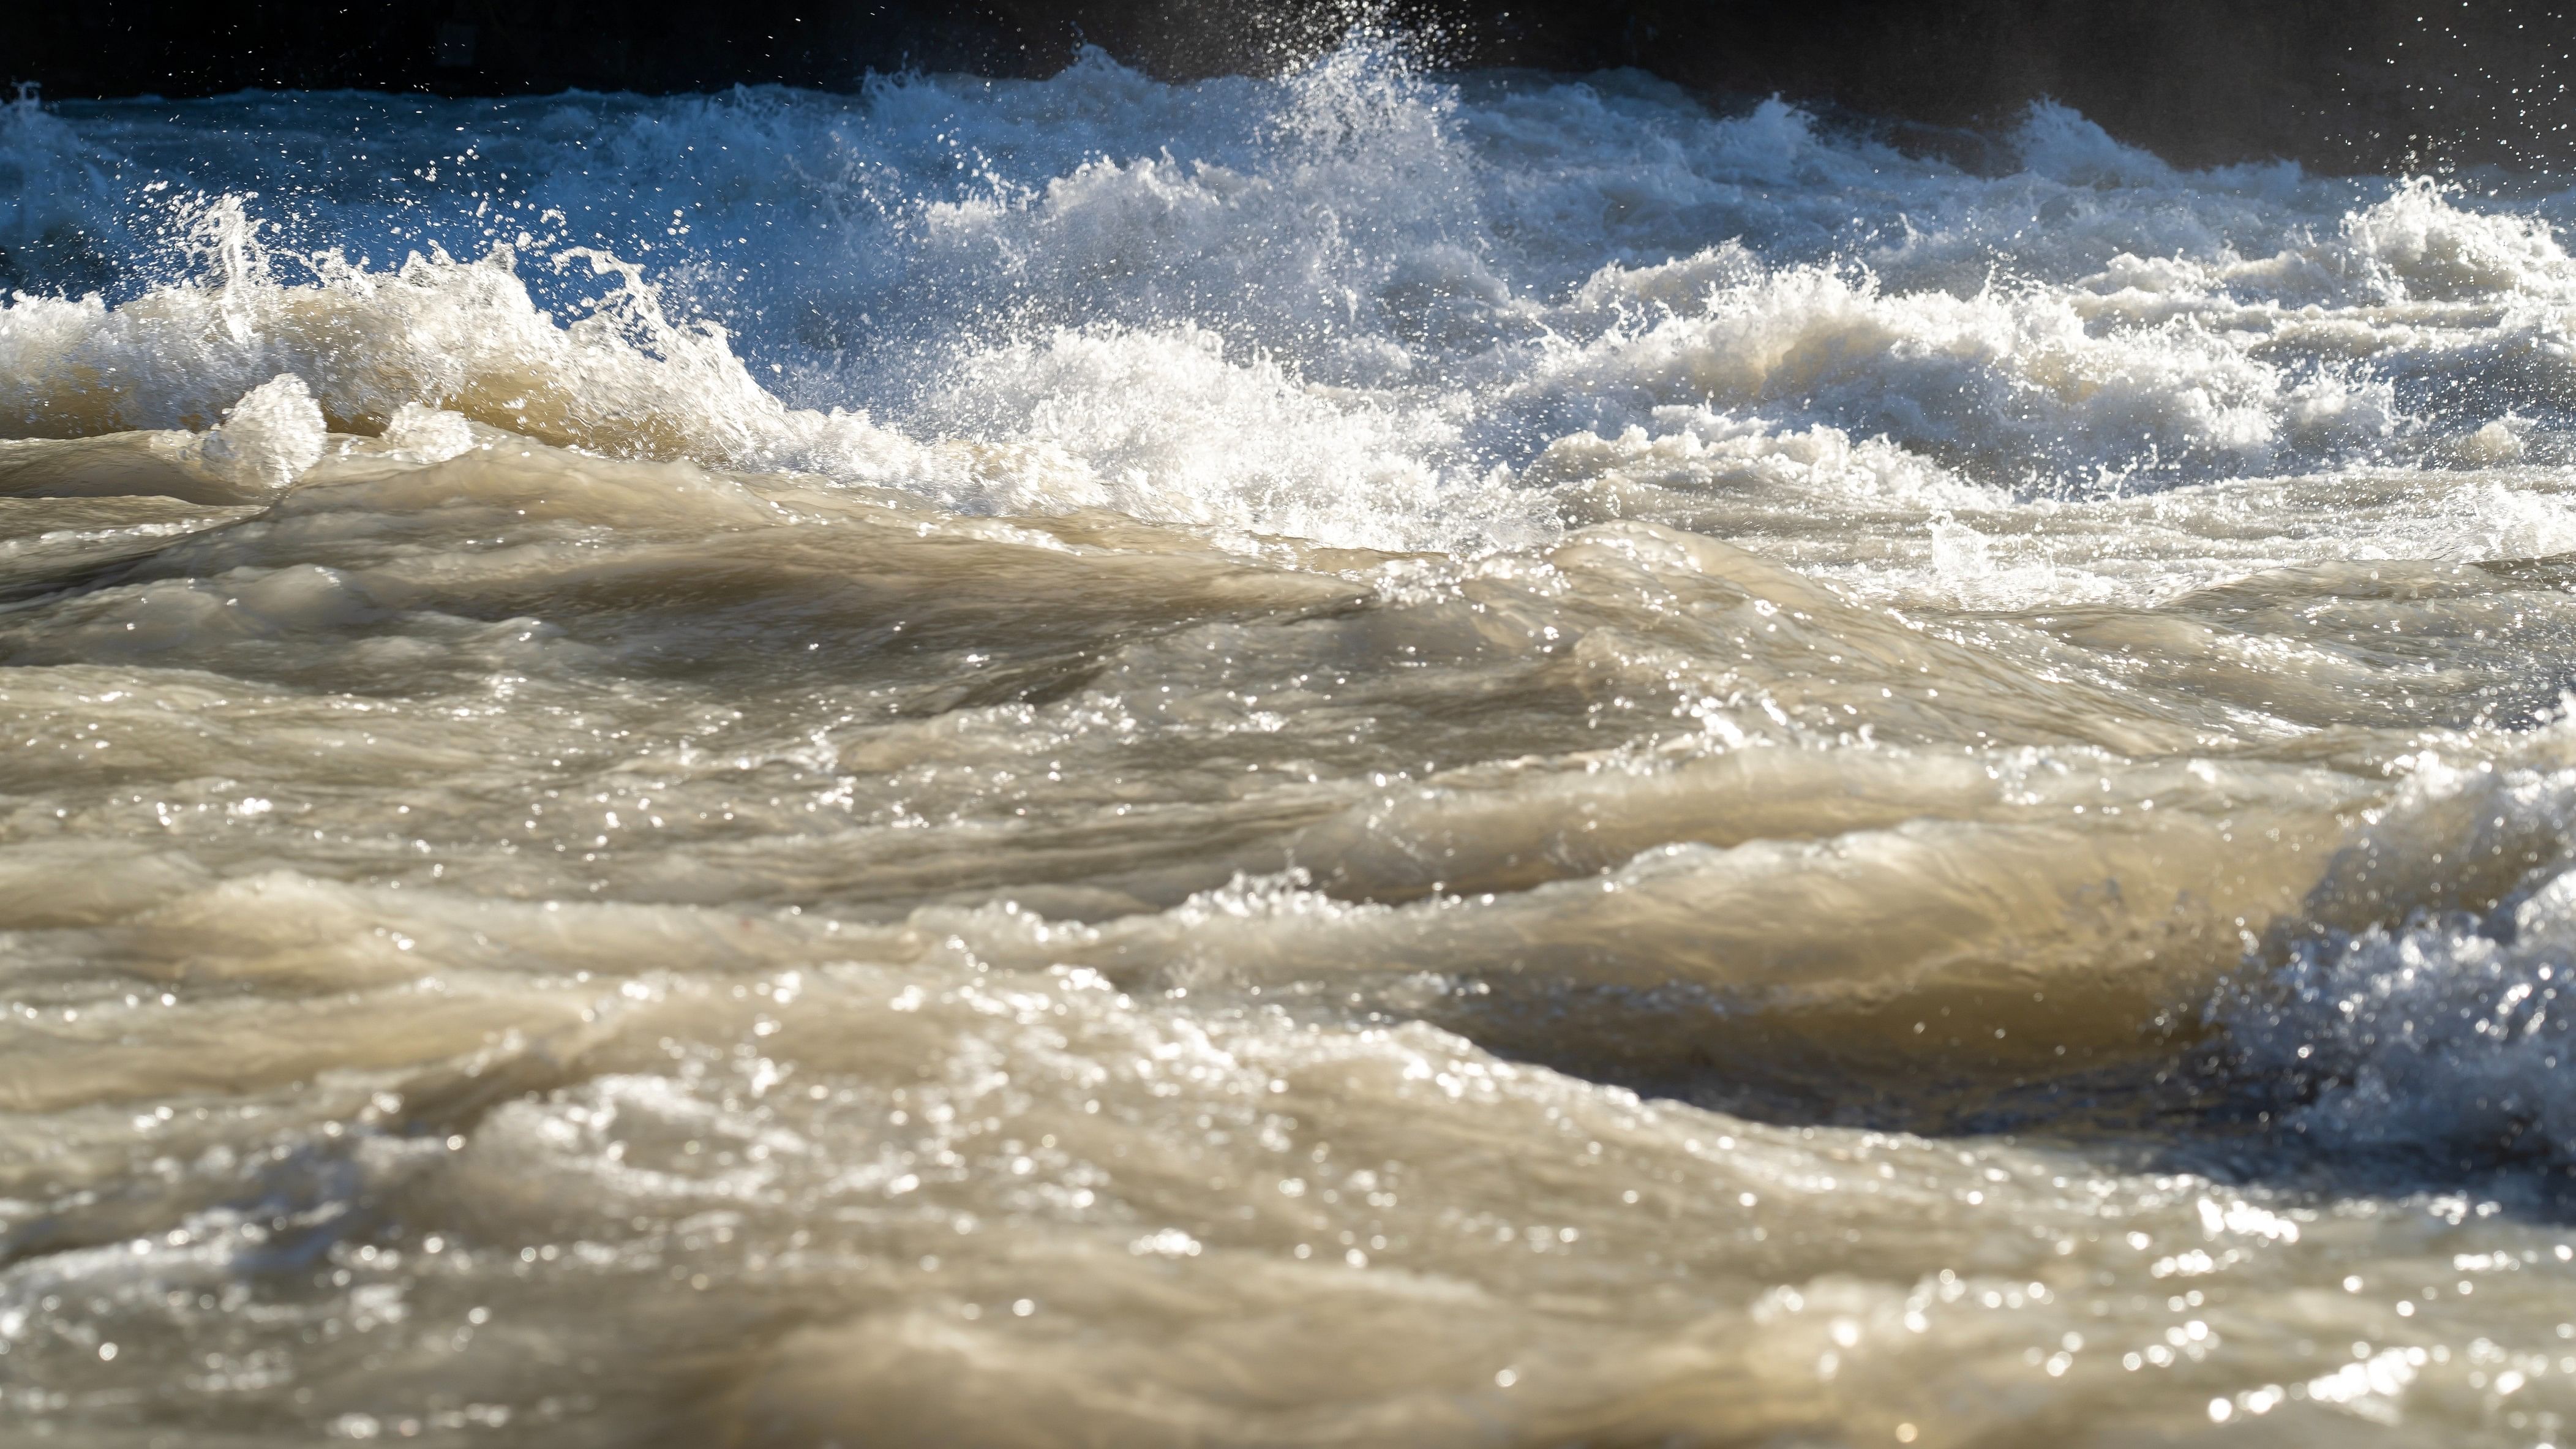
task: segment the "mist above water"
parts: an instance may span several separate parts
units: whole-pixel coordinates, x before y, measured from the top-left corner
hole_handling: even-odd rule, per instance
[[[859,93],[447,102],[322,93],[0,110],[0,931],[0,1413],[57,1443],[1301,1444],[2552,1442],[2576,1397],[2566,1190],[2576,1139],[2557,1005],[2573,956],[2575,274],[2545,185],[2176,169],[2042,105],[1974,173],[1771,104],[1723,117],[1642,76],[1428,75],[1395,46],[1357,41],[1289,76],[1166,86],[1094,56],[1049,81],[890,78]]]

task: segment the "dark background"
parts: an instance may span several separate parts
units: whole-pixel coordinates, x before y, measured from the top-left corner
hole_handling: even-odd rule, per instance
[[[2565,5],[2531,0],[1990,0],[1905,3],[1900,0],[1663,0],[1587,4],[1553,0],[1400,0],[1376,13],[1418,34],[1435,63],[1580,70],[1637,65],[1723,101],[1774,93],[1840,110],[1952,128],[2004,123],[2039,94],[2069,102],[2119,136],[2188,164],[2285,155],[2330,171],[2506,161],[2568,170],[2576,160],[2565,59],[2576,32]],[[255,87],[355,87],[479,95],[567,89],[677,91],[766,82],[847,89],[869,70],[968,70],[996,76],[1046,75],[1087,42],[1167,78],[1289,65],[1340,35],[1353,13],[1341,3],[1190,3],[1186,0],[978,0],[949,6],[909,0],[546,0],[386,0],[370,5],[291,0],[8,0],[0,5],[0,79],[40,82],[45,96],[201,95]]]

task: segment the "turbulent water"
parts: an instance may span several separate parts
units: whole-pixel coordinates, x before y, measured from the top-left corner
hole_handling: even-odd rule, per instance
[[[1094,56],[1051,80],[881,79],[860,92],[451,102],[318,93],[0,108],[0,1109],[0,1441],[232,1447],[378,1438],[453,1445],[2534,1445],[2576,1425],[2576,725],[2576,198],[2532,177],[2328,179],[2282,165],[2181,173],[2048,105],[2002,136],[1875,137],[1774,102],[1728,115],[1636,76],[1437,75],[1358,42],[1283,77],[1165,86]]]

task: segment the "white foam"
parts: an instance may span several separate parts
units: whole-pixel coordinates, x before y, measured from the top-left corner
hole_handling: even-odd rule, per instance
[[[250,488],[283,489],[321,459],[328,439],[323,413],[303,381],[293,373],[283,373],[245,393],[226,413],[223,422],[199,440],[197,456],[208,469],[224,479]]]
[[[443,461],[464,454],[479,445],[471,423],[458,414],[415,403],[407,403],[396,409],[382,435],[384,445],[426,463]]]
[[[857,98],[785,93],[442,104],[383,120],[369,143],[411,179],[396,193],[294,191],[255,109],[227,134],[225,101],[191,114],[180,154],[150,118],[9,109],[0,151],[20,179],[6,234],[79,236],[109,293],[45,281],[0,308],[0,432],[21,436],[211,426],[245,393],[284,373],[302,379],[331,428],[380,433],[412,406],[603,453],[819,474],[988,512],[1110,507],[1158,520],[1390,547],[1482,548],[1543,535],[1562,514],[1548,489],[1642,480],[1825,492],[1932,515],[1998,489],[2081,499],[2238,475],[2414,459],[2493,467],[2530,441],[2556,429],[2571,367],[2556,339],[2576,275],[2545,216],[2429,182],[2326,181],[2284,165],[2180,172],[2059,106],[2036,106],[2005,142],[2022,169],[1990,178],[1835,132],[1778,100],[1723,117],[1643,78],[1444,82],[1365,37],[1281,77],[1164,86],[1093,53],[1045,82],[879,78]],[[650,175],[650,195],[599,178]]]

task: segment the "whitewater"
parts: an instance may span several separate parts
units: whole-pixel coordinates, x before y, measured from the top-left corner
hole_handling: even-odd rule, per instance
[[[467,1446],[2560,1445],[2576,1425],[2576,800],[2576,192],[2538,174],[2324,177],[2285,163],[2180,171],[2047,102],[1996,134],[1895,130],[1770,102],[1717,107],[1637,73],[1444,72],[1367,35],[1278,75],[1166,84],[1092,53],[1050,80],[877,76],[855,91],[456,100],[315,92],[0,107],[0,1440],[109,1449],[390,1441]]]

